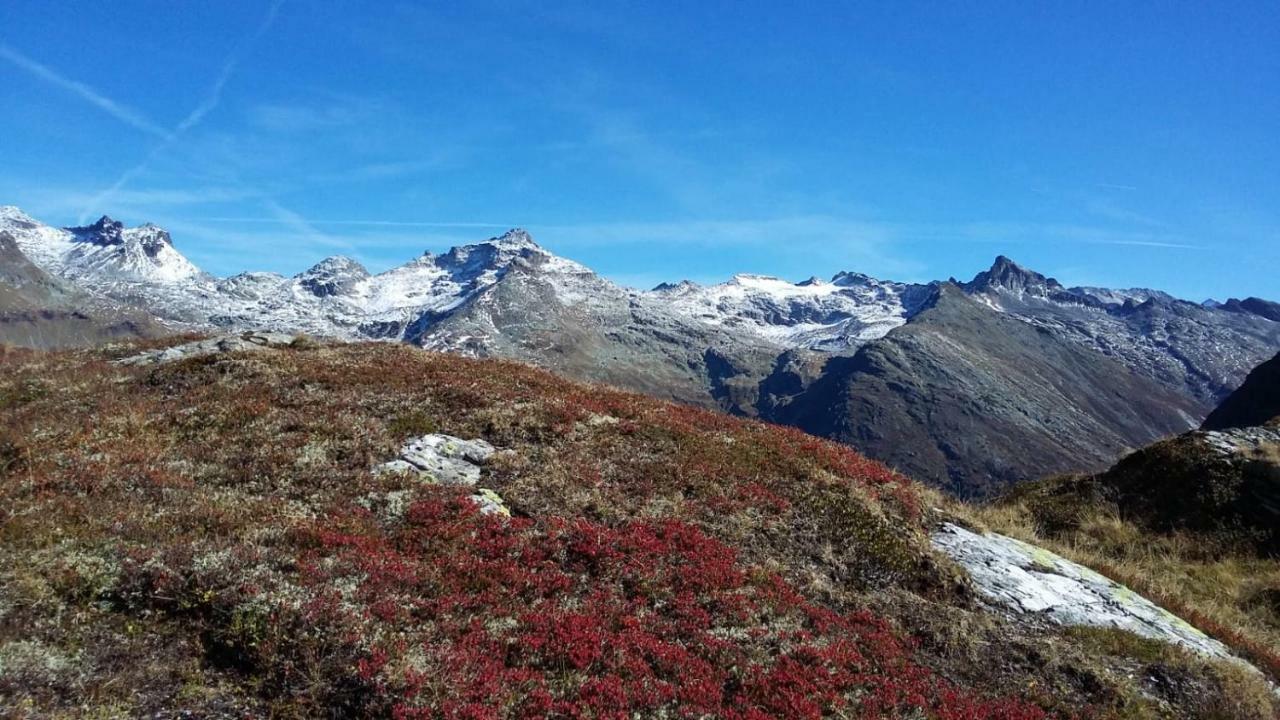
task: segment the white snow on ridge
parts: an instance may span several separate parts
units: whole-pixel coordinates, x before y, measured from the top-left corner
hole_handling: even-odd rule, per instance
[[[651,292],[662,299],[676,313],[703,323],[744,330],[764,339],[791,347],[804,347],[812,349],[843,349],[853,347],[883,336],[900,325],[918,308],[924,297],[923,286],[882,281],[862,275],[842,273],[830,282],[813,279],[795,284],[775,277],[740,273],[722,284],[703,286],[688,282],[660,286]]]
[[[763,347],[846,353],[887,334],[919,312],[932,293],[931,286],[879,280],[860,273],[842,272],[827,282],[815,278],[797,283],[765,275],[739,274],[725,282],[705,286],[686,281],[641,291],[622,288],[575,262],[550,254],[519,228],[477,244],[456,247],[440,255],[428,253],[374,276],[350,257],[331,257],[292,277],[254,271],[220,279],[201,271],[174,247],[167,232],[150,224],[130,229],[107,217],[83,228],[51,228],[11,206],[0,206],[0,230],[13,234],[21,251],[45,272],[71,280],[86,292],[144,308],[169,324],[195,329],[235,329],[298,332],[348,339],[381,339],[480,347],[495,328],[471,329],[465,341],[436,326],[469,305],[491,302],[486,291],[513,273],[540,278],[539,292],[549,292],[559,306],[580,312],[583,323],[606,317],[625,323],[639,316],[722,331]],[[1241,345],[1274,336],[1272,330],[1249,325],[1264,321],[1197,306],[1192,314],[1163,292],[1139,289],[1064,288],[1054,280],[1024,269],[1004,257],[963,287],[970,297],[992,309],[1060,333],[1155,377],[1177,377],[1188,356],[1195,362],[1208,394],[1255,363]],[[1160,307],[1141,306],[1150,298]]]
[[[198,268],[173,248],[167,232],[151,224],[129,229],[105,217],[93,225],[82,228],[55,228],[41,224],[15,207],[0,207],[0,230],[11,231],[24,255],[48,272],[74,280],[85,278],[113,282],[137,282],[163,284],[178,283],[203,275]]]
[[[47,272],[73,280],[87,291],[142,306],[171,323],[196,327],[232,327],[306,333],[343,338],[398,338],[409,325],[425,315],[443,315],[461,306],[500,280],[517,263],[536,263],[540,272],[558,280],[557,295],[567,305],[590,301],[590,288],[574,278],[604,282],[580,264],[549,254],[519,228],[483,243],[457,247],[441,255],[426,254],[377,275],[370,275],[357,261],[339,256],[328,258],[292,278],[265,272],[246,272],[220,280],[204,273],[174,248],[166,232],[152,224],[130,229],[106,217],[84,228],[55,228],[42,224],[11,205],[0,208],[0,230],[13,234],[22,253]]]

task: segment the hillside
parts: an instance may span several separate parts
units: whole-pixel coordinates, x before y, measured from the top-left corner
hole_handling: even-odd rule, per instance
[[[1280,352],[1275,357],[1261,364],[1248,375],[1243,384],[1207,417],[1201,427],[1205,430],[1223,430],[1242,427],[1274,425],[1280,417]]]
[[[986,496],[1025,479],[1074,470],[1101,469],[1127,450],[1190,427],[1196,403],[1130,371],[1112,359],[1084,348],[1050,329],[1037,327],[987,309],[953,285],[942,285],[929,305],[909,322],[847,357],[829,360],[820,378],[779,411],[778,418],[815,434],[851,444],[912,477],[934,484],[958,496]]]
[[[1165,717],[1266,718],[1273,712],[1269,692],[1243,671],[1119,633],[1083,633],[985,607],[970,590],[961,570],[929,546],[936,496],[843,446],[785,429],[568,380],[516,363],[462,358],[387,344],[331,345],[263,338],[117,362],[146,348],[52,354],[6,350],[0,360],[0,704],[27,716],[372,717],[889,717],[918,718]]]

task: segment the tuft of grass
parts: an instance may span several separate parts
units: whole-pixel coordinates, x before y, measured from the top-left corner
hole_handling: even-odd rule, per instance
[[[1134,661],[1137,665],[1136,672],[1149,685],[1177,683],[1201,686],[1208,691],[1190,697],[1191,704],[1179,710],[1185,714],[1198,717],[1223,718],[1262,718],[1275,711],[1273,691],[1268,682],[1257,674],[1233,662],[1208,661],[1167,643],[1137,635],[1128,631],[1112,628],[1075,627],[1067,630],[1067,634],[1081,642],[1083,646],[1097,653]],[[1138,716],[1152,716],[1151,708],[1143,708],[1142,698],[1134,698],[1134,714]]]
[[[387,427],[388,431],[392,436],[410,438],[435,433],[439,427],[436,421],[429,415],[421,410],[414,409],[398,414],[389,421]]]

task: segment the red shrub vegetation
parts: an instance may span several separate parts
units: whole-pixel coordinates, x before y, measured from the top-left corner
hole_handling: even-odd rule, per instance
[[[625,718],[662,711],[671,717],[818,718],[837,712],[849,717],[999,718],[1025,720],[1045,717],[1039,709],[1014,700],[989,700],[956,688],[912,660],[912,646],[871,612],[837,613],[808,602],[780,576],[741,564],[733,550],[694,527],[671,519],[609,527],[583,519],[503,522],[477,513],[467,500],[442,495],[413,505],[403,526],[389,531],[352,512],[310,531],[312,551],[303,560],[311,585],[321,596],[348,579],[356,581],[351,595],[309,608],[304,623],[343,623],[333,631],[360,646],[359,675],[382,693],[398,718]],[[347,615],[333,611],[337,604],[348,606]]]

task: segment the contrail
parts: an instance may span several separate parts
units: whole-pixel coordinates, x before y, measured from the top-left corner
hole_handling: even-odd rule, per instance
[[[205,117],[220,104],[224,87],[235,72],[245,51],[264,35],[274,22],[284,0],[273,0],[264,19],[253,32],[236,45],[224,63],[215,81],[199,104],[170,132],[166,132],[159,143],[136,165],[126,171],[109,187],[91,199],[88,206],[80,214],[79,222],[83,224],[93,214],[94,208],[102,208],[121,190],[149,167],[152,161],[171,146],[188,131],[201,123]]]
[[[175,129],[174,135],[179,135],[199,124],[207,114],[216,108],[220,103],[223,89],[237,68],[244,53],[264,35],[274,22],[282,5],[285,0],[273,0],[266,16],[253,33],[245,38],[231,53],[224,64],[218,77],[203,100]]]
[[[1099,244],[1125,246],[1132,246],[1177,249],[1185,249],[1200,250],[1207,249],[1202,246],[1198,245],[1165,241],[1156,241],[1134,240],[1114,239],[1116,240],[1086,240],[1085,242],[1092,244]]]
[[[24,55],[6,44],[0,43],[0,56],[40,79],[70,92],[123,122],[139,130],[167,141],[171,137],[171,133],[152,122],[139,112],[108,98],[85,84],[65,77],[46,66]]]
[[[282,206],[272,198],[263,198],[263,204],[276,218],[279,222],[287,226],[305,237],[313,243],[340,248],[354,254],[358,251],[349,241],[333,238],[319,231],[301,215]]]

